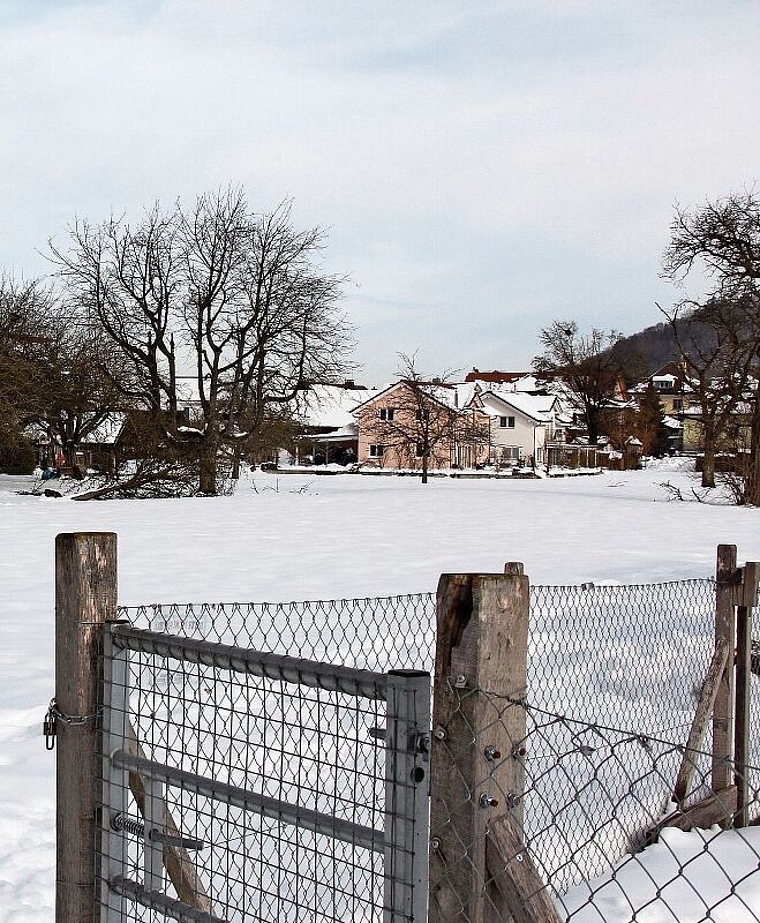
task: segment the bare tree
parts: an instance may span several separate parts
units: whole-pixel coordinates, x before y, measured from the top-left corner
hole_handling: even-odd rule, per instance
[[[448,464],[452,462],[457,445],[465,445],[476,448],[488,444],[488,425],[479,420],[477,411],[460,409],[457,405],[456,390],[449,380],[449,375],[432,378],[422,375],[417,368],[415,355],[399,354],[398,384],[393,391],[391,405],[379,407],[373,405],[360,415],[360,428],[386,450],[391,448],[400,464],[413,468],[420,468],[422,484],[427,484],[431,460]]]
[[[120,217],[93,226],[78,219],[71,228],[68,248],[50,247],[70,305],[102,330],[126,361],[127,371],[113,381],[125,396],[151,412],[169,440],[189,447],[196,455],[200,492],[215,495],[220,462],[237,456],[239,444],[255,435],[275,409],[287,406],[307,381],[344,374],[350,341],[346,320],[337,308],[342,280],[321,270],[317,261],[325,239],[319,228],[298,232],[291,224],[289,203],[266,215],[251,214],[242,190],[231,189],[201,196],[188,211],[179,202],[167,212],[158,203],[133,227]],[[179,413],[188,400],[194,409],[190,422]],[[182,394],[189,381],[191,394]]]
[[[709,455],[735,424],[738,413],[745,421],[749,433],[748,458],[745,469],[743,502],[760,506],[760,292],[760,200],[753,190],[726,196],[695,209],[677,207],[671,226],[670,241],[663,258],[663,276],[681,287],[693,274],[708,279],[706,297],[699,299],[684,299],[665,313],[674,329],[679,318],[687,320],[686,332],[679,337],[679,350],[697,384],[705,446],[705,468],[710,466]],[[695,337],[689,335],[689,325],[706,325],[710,334],[701,349],[695,348]],[[707,484],[714,485],[714,462],[712,476],[708,473]]]
[[[77,449],[82,441],[99,426],[118,405],[118,396],[105,369],[114,371],[117,358],[98,332],[71,319],[50,290],[37,280],[21,283],[6,276],[0,280],[0,425],[9,433],[18,433],[31,423],[39,426],[61,445],[68,466],[75,467]]]
[[[540,339],[545,351],[533,359],[533,367],[537,376],[561,382],[565,387],[572,406],[581,415],[587,428],[589,445],[596,445],[600,433],[603,413],[631,365],[631,358],[614,348],[622,338],[620,333],[593,328],[588,335],[580,334],[576,322],[556,320],[540,331]]]

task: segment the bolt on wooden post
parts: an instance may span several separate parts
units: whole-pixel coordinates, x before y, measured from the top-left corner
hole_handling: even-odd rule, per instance
[[[56,725],[57,775],[56,788],[57,802],[56,923],[89,923],[97,920],[95,896],[95,855],[96,811],[100,793],[101,756],[99,752],[97,719],[99,659],[102,648],[104,623],[114,618],[117,604],[117,536],[113,533],[71,533],[56,536],[55,635],[55,701],[59,716]]]
[[[440,576],[437,599],[437,633],[431,766],[431,835],[429,923],[487,923],[511,919],[518,923],[557,922],[555,909],[524,847],[522,836],[522,800],[525,778],[522,747],[526,732],[526,712],[518,703],[526,696],[529,584],[520,564],[507,564],[504,574],[465,574]]]

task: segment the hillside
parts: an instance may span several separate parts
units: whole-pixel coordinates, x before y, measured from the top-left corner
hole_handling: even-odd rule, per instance
[[[623,352],[635,358],[636,377],[644,379],[667,363],[677,359],[679,352],[674,332],[669,322],[663,322],[648,327],[637,333],[622,338],[615,347],[616,351]],[[706,344],[711,331],[706,326],[692,324],[688,337],[698,345]],[[683,329],[683,324],[679,322],[679,328]],[[682,340],[687,341],[685,333]]]

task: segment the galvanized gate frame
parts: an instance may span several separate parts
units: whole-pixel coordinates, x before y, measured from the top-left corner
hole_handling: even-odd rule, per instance
[[[193,920],[202,923],[221,923],[221,919],[204,907],[171,898],[162,891],[164,845],[193,848],[191,843],[162,829],[163,786],[185,787],[216,800],[384,854],[384,923],[421,923],[427,916],[429,819],[430,673],[412,670],[377,673],[142,630],[121,621],[108,624],[104,636],[102,802],[98,864],[100,923],[122,923],[127,901],[160,911],[168,918]],[[129,651],[137,651],[194,663],[386,702],[385,759],[385,830],[366,827],[150,760],[129,746]],[[142,882],[128,878],[125,829],[145,839]],[[143,824],[127,818],[128,780],[130,773],[141,777],[145,791]]]

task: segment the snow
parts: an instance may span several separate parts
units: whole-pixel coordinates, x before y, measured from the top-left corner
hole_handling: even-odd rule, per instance
[[[18,495],[15,491],[31,487],[31,479],[0,476],[0,581],[2,592],[0,652],[0,923],[51,920],[54,888],[54,754],[45,751],[40,724],[53,690],[53,551],[55,534],[70,531],[115,531],[119,534],[120,601],[127,606],[153,602],[311,599],[399,594],[434,591],[440,572],[501,571],[505,561],[521,560],[534,583],[643,583],[712,575],[717,543],[736,543],[740,560],[760,560],[759,511],[722,504],[676,502],[660,485],[667,480],[688,495],[693,481],[684,460],[673,459],[637,472],[613,472],[594,477],[498,480],[434,479],[424,487],[417,479],[350,475],[329,477],[253,472],[233,497],[142,501],[76,502]],[[667,855],[701,851],[700,835],[674,832],[644,855],[653,868],[643,873],[638,861],[619,873],[643,876],[630,886],[650,889],[653,896]],[[636,919],[651,921],[700,919],[693,902],[680,898],[667,902],[677,916],[653,903]],[[630,920],[627,902],[608,885],[603,920]],[[759,874],[737,887],[760,915]],[[687,873],[700,889],[706,874],[695,860]],[[721,834],[719,846],[736,856],[735,834]],[[752,849],[734,866],[757,868],[757,857]],[[601,920],[586,909],[573,920]],[[743,919],[738,909],[715,919]],[[753,847],[760,852],[755,830],[751,831]]]

